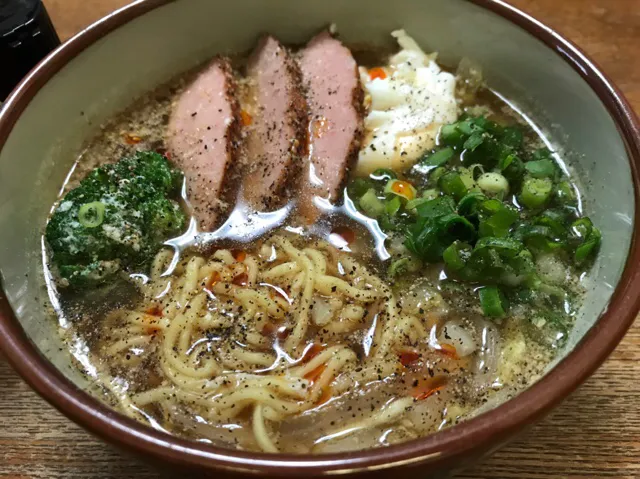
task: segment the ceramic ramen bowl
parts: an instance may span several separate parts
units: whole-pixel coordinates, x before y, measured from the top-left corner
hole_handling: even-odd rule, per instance
[[[636,117],[618,90],[581,51],[546,26],[498,0],[356,1],[325,0],[321,2],[236,0],[232,2],[201,0],[144,0],[133,3],[92,25],[47,57],[21,83],[2,107],[0,124],[0,348],[20,375],[42,396],[71,419],[116,446],[180,470],[267,477],[309,477],[360,474],[386,476],[390,469],[412,469],[435,475],[461,468],[502,445],[526,426],[545,415],[593,373],[622,338],[640,308],[640,251],[638,243],[640,140]],[[427,437],[384,448],[323,455],[297,455],[253,453],[221,448],[170,436],[118,414],[85,392],[87,384],[58,338],[55,322],[47,316],[47,297],[42,278],[42,232],[50,208],[82,144],[101,123],[129,104],[134,98],[219,52],[249,51],[260,33],[269,31],[288,43],[302,43],[320,28],[334,22],[346,44],[388,45],[390,31],[404,27],[426,50],[439,52],[441,63],[454,65],[463,57],[473,58],[484,70],[486,82],[539,125],[547,125],[546,134],[562,147],[582,184],[586,211],[603,232],[604,243],[591,275],[587,295],[570,338],[543,378],[513,399],[484,414]]]

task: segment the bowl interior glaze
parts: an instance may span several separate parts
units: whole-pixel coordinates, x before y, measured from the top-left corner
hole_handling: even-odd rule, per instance
[[[604,240],[599,259],[592,272],[588,295],[571,338],[559,359],[573,349],[604,312],[624,269],[634,227],[634,184],[625,142],[603,102],[576,69],[536,37],[501,16],[472,2],[461,0],[395,0],[391,9],[389,1],[324,0],[318,3],[289,0],[214,2],[207,0],[179,0],[167,3],[150,1],[162,5],[122,25],[87,47],[76,39],[78,54],[67,63],[36,93],[19,117],[9,112],[17,98],[10,99],[5,106],[4,129],[0,133],[0,269],[4,291],[23,329],[42,354],[73,383],[84,389],[89,385],[71,364],[71,357],[59,341],[56,324],[46,315],[47,294],[42,279],[41,256],[41,235],[48,213],[85,140],[97,131],[100,124],[145,92],[218,53],[250,50],[260,32],[271,32],[287,43],[302,43],[320,28],[334,22],[341,37],[347,44],[392,45],[390,31],[404,27],[426,51],[438,51],[442,62],[454,66],[461,57],[470,57],[482,67],[488,84],[539,125],[555,147],[563,150],[581,182],[586,199],[585,211],[602,230]],[[57,68],[56,62],[63,62],[63,55],[55,54],[42,68]],[[107,28],[108,18],[91,29]],[[9,132],[3,147],[3,135]]]

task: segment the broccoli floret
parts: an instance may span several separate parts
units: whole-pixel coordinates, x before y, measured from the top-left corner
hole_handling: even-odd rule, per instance
[[[177,201],[182,183],[182,172],[170,166],[165,156],[152,152],[139,152],[116,163],[95,168],[75,189],[68,192],[57,206],[46,228],[45,236],[52,253],[52,258],[60,277],[70,285],[79,287],[99,284],[121,270],[133,267],[145,267],[167,239],[178,235],[185,229],[186,217]]]

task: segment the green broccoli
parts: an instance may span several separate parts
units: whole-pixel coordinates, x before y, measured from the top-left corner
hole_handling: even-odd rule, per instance
[[[116,163],[95,168],[75,189],[68,192],[57,206],[47,225],[45,236],[52,253],[52,259],[62,280],[75,287],[92,286],[97,285],[119,271],[132,267],[145,267],[167,239],[178,235],[185,229],[186,217],[176,200],[179,196],[183,176],[179,170],[172,168],[165,157],[154,152],[139,152]]]

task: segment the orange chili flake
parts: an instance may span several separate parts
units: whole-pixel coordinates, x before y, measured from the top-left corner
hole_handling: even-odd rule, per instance
[[[210,290],[221,280],[221,276],[219,272],[218,271],[214,271],[209,279],[206,284],[206,289]]]
[[[277,327],[273,322],[267,321],[262,328],[261,333],[264,336],[271,337],[276,335],[277,329]]]
[[[149,308],[145,311],[145,313],[152,316],[161,317],[163,312],[162,308],[158,305],[154,305]]]
[[[162,329],[160,328],[158,323],[158,319],[162,312],[160,309],[159,313],[155,314],[155,308],[150,308],[150,310],[153,310],[153,313],[149,312],[141,318],[141,319],[144,324],[145,329],[148,334],[154,334]]]
[[[276,335],[276,336],[279,340],[283,340],[287,338],[290,334],[291,330],[284,326],[278,328]]]
[[[124,139],[127,144],[132,145],[140,143],[142,139],[140,136],[134,135],[128,133],[124,135]]]
[[[233,254],[235,260],[239,262],[243,262],[246,258],[247,257],[247,253],[245,251],[239,250],[232,250],[232,254]]]
[[[444,344],[439,344],[439,348],[436,348],[436,352],[437,351],[441,353],[454,359],[458,359],[458,355],[456,350],[455,347],[449,344],[443,343]]]
[[[240,113],[241,121],[243,125],[244,126],[248,126],[252,124],[252,117],[249,113],[244,110],[241,110]]]
[[[404,181],[394,181],[391,187],[392,191],[408,199],[409,200],[413,200],[415,197],[415,191],[411,183]]]
[[[400,361],[403,366],[407,367],[419,360],[421,356],[418,352],[414,351],[404,351],[400,353],[399,358]]]
[[[312,384],[316,382],[320,377],[326,369],[326,366],[323,364],[315,368],[303,376],[305,380],[306,379],[309,380]]]
[[[245,273],[241,273],[233,278],[232,283],[238,286],[247,286],[248,282],[248,275]]]
[[[327,386],[323,387],[322,389],[322,393],[319,398],[316,404],[320,405],[325,403],[329,401],[330,400],[332,396],[332,392],[331,387],[327,385]]]
[[[314,343],[306,350],[302,358],[301,359],[302,362],[308,362],[319,354],[324,350],[324,348],[321,344],[315,343]]]
[[[411,389],[411,396],[418,400],[423,400],[429,397],[438,391],[442,390],[446,385],[446,378],[443,376],[438,376],[434,378],[420,381],[419,381],[418,385]]]
[[[334,234],[339,236],[345,241],[347,245],[352,244],[356,238],[356,234],[354,230],[348,227],[342,226],[338,226],[333,230],[331,234]]]
[[[281,298],[290,303],[290,299],[288,295],[289,293],[288,288],[283,288],[271,287],[269,290],[269,294],[270,298],[274,299],[278,297]]]
[[[381,67],[376,67],[371,69],[370,69],[368,73],[371,80],[373,80],[377,78],[382,80],[386,78],[387,74],[385,70]]]

